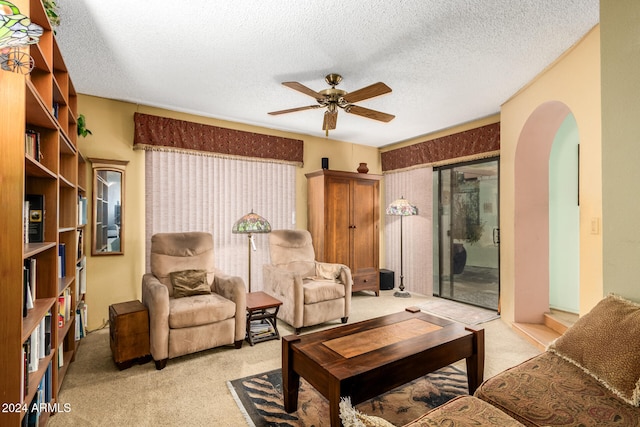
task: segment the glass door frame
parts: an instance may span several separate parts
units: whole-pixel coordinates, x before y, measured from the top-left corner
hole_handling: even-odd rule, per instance
[[[434,192],[434,223],[433,237],[438,240],[434,244],[434,268],[438,268],[434,273],[434,296],[436,296],[486,308],[486,306],[470,301],[464,301],[456,300],[453,292],[454,280],[454,258],[452,254],[454,250],[454,240],[451,235],[453,219],[452,213],[453,193],[453,179],[449,178],[448,200],[443,201],[443,180],[443,171],[451,171],[462,167],[495,162],[497,184],[495,205],[496,226],[485,232],[490,232],[493,243],[497,248],[496,260],[498,301],[496,302],[498,313],[500,309],[500,273],[499,227],[500,221],[499,213],[500,191],[500,158],[496,156],[482,159],[445,165],[433,168]],[[449,223],[443,225],[444,211],[447,206],[449,210]],[[451,290],[448,294],[442,291],[448,284]],[[497,309],[493,305],[490,309]],[[447,281],[445,276],[449,277]]]

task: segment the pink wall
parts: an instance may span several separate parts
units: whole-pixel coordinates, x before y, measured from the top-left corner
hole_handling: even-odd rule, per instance
[[[557,101],[550,101],[539,106],[530,116],[526,122],[518,139],[515,157],[515,192],[514,237],[515,242],[514,261],[515,294],[514,303],[514,318],[515,322],[542,323],[543,313],[549,311],[549,160],[552,144],[558,129],[570,111],[566,105]]]

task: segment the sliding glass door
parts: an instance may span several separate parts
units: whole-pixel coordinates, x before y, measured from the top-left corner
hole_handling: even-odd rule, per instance
[[[439,199],[434,205],[434,238],[434,279],[434,295],[491,309],[498,310],[499,306],[499,180],[498,159],[455,165],[434,169],[434,193]]]

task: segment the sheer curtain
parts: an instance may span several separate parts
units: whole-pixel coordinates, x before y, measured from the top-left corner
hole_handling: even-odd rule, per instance
[[[418,215],[403,217],[403,262],[404,284],[406,290],[430,296],[433,294],[433,272],[432,226],[433,222],[432,166],[413,169],[385,174],[385,208],[395,200],[402,196],[418,208]],[[385,215],[384,221],[385,227],[385,254],[387,268],[395,272],[394,276],[396,288],[400,283],[400,217]]]
[[[292,228],[292,219],[295,214],[295,166],[290,164],[249,159],[229,158],[198,154],[162,151],[145,151],[146,181],[146,271],[149,271],[149,246],[152,234],[161,232],[203,231],[213,233],[216,266],[227,274],[240,276],[248,283],[248,236],[243,234],[232,234],[231,229],[236,220],[252,210],[269,221],[273,229]],[[258,251],[252,252],[251,279],[253,291],[262,290],[262,265],[269,262],[267,234],[257,234],[254,239]]]

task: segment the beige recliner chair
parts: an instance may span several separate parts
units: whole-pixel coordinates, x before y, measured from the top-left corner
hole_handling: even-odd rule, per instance
[[[150,350],[157,369],[164,369],[168,359],[223,345],[235,344],[235,348],[241,348],[246,332],[246,290],[242,278],[225,275],[214,267],[213,239],[211,234],[202,232],[188,232],[186,233],[159,233],[152,236],[150,260],[151,272],[144,275],[142,281],[142,302],[148,308],[150,321]]]
[[[277,317],[295,328],[296,335],[300,333],[301,328],[319,324],[340,318],[343,324],[347,322],[350,310],[352,281],[350,269],[346,265],[326,263],[316,261],[310,233],[306,230],[273,230],[269,236],[271,265],[263,265],[264,292],[283,302]]]

